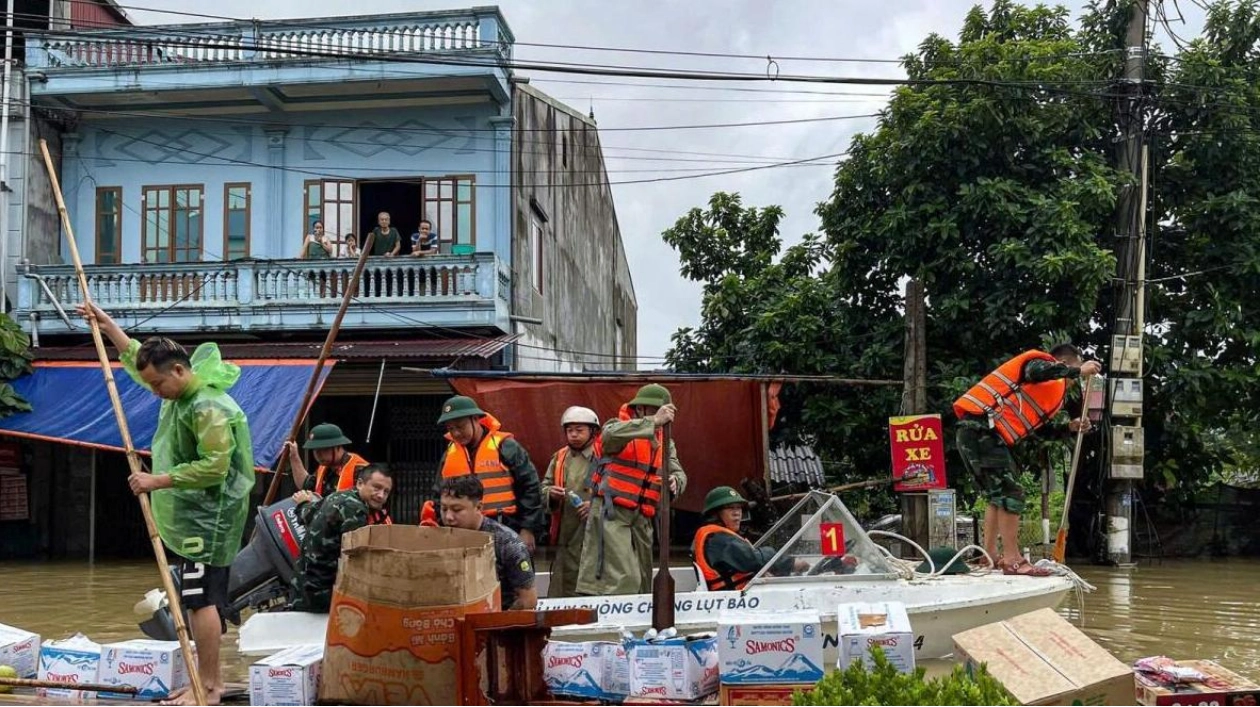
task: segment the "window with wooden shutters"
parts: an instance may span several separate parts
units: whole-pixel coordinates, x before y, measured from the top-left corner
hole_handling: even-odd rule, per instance
[[[142,256],[145,263],[195,262],[202,260],[203,250],[204,207],[202,185],[174,185],[170,186],[144,186],[142,195],[144,219],[142,224],[143,244]]]
[[[250,253],[251,187],[250,183],[232,183],[224,185],[224,235],[223,256],[225,260],[248,258]]]

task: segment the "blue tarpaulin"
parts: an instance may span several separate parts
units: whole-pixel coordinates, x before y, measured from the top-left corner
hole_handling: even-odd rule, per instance
[[[103,374],[98,363],[80,362],[36,362],[34,372],[13,382],[14,390],[32,404],[33,410],[0,420],[0,434],[120,451],[124,449]],[[241,369],[241,377],[229,392],[247,415],[252,436],[255,464],[260,467],[272,468],[296,416],[315,364],[314,360],[233,360]],[[148,452],[156,427],[161,400],[132,380],[116,363],[114,374],[135,449]],[[321,373],[320,387],[335,363],[328,359]]]

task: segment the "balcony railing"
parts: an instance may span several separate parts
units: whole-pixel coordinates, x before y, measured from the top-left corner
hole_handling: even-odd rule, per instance
[[[337,308],[351,279],[355,261],[347,260],[244,260],[215,263],[187,263],[140,265],[92,265],[85,268],[91,298],[106,311],[141,322],[140,329],[156,330],[171,327],[205,328],[207,324],[188,319],[202,320],[215,312],[219,322],[207,325],[217,329],[300,329],[326,320],[326,314]],[[364,309],[348,326],[409,327],[404,313],[443,309],[448,312],[448,323],[459,324],[459,311],[494,307],[497,300],[506,298],[506,273],[492,253],[463,256],[437,256],[425,258],[370,258],[355,292],[351,310]],[[68,331],[61,319],[63,313],[73,317],[74,306],[84,300],[78,280],[71,266],[28,266],[20,285],[16,318],[34,321],[46,334]]]
[[[103,30],[75,30],[72,35],[54,32],[32,33],[27,52],[27,65],[35,69],[70,67],[124,67],[291,60],[304,61],[352,57],[385,59],[393,55],[442,54],[483,50],[500,63],[510,61],[513,35],[496,8],[475,8],[467,11],[414,13],[291,20],[156,26]]]

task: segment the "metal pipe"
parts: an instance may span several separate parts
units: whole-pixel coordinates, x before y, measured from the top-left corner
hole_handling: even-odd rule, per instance
[[[89,563],[94,565],[95,559],[96,533],[96,494],[97,472],[97,451],[93,448],[90,452],[91,456],[90,467],[89,534]]]
[[[380,393],[383,380],[383,375],[385,371],[386,361],[383,357],[381,364],[371,413],[365,443],[370,443],[375,420]]]
[[[509,315],[510,322],[511,321],[533,325],[541,325],[545,322],[540,318],[530,317],[519,315]]]
[[[8,218],[11,188],[9,186],[9,127],[11,98],[13,39],[14,0],[7,0],[6,13],[5,49],[3,79],[3,86],[0,109],[0,312],[8,312],[7,284],[8,256],[9,247]]]
[[[64,323],[72,330],[76,329],[76,325],[72,321],[65,312],[59,301],[55,296],[43,276],[33,273],[27,272],[24,277],[36,280]]]

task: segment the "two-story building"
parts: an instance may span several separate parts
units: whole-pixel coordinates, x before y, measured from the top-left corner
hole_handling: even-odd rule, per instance
[[[49,143],[93,299],[137,337],[161,333],[190,345],[213,339],[229,359],[243,362],[316,358],[356,263],[351,257],[298,258],[316,220],[339,243],[349,236],[362,244],[384,211],[403,238],[399,255],[370,257],[340,330],[332,367],[309,419],[339,423],[367,458],[391,463],[398,473],[394,514],[413,521],[416,500],[432,486],[444,440],[434,421],[449,388],[423,371],[439,367],[559,371],[631,367],[635,356],[636,301],[594,121],[535,89],[512,72],[513,33],[496,7],[465,10],[275,21],[32,31],[25,34],[25,85],[32,118],[22,146],[23,198],[8,210],[18,232],[3,260],[11,314],[35,339],[38,370],[95,360],[86,328],[73,314],[81,295],[37,143]],[[92,453],[97,482],[87,478],[81,452],[41,448],[37,460],[56,469],[45,481],[31,480],[31,499],[51,488],[92,487],[91,509],[122,499],[122,455]],[[438,254],[412,258],[410,238],[423,218],[438,233]],[[531,450],[540,465],[552,450]]]

